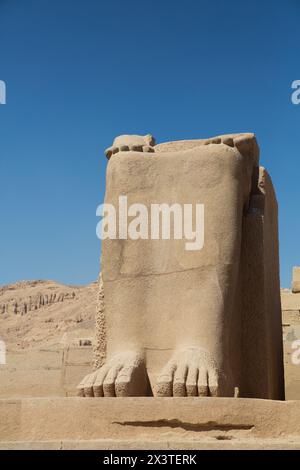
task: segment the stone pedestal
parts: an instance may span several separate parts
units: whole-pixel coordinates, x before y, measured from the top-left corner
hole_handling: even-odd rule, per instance
[[[4,399],[0,400],[0,449],[106,449],[110,450],[141,449],[270,449],[287,448],[300,449],[300,401],[285,402],[256,399],[228,398],[142,398],[56,398]]]

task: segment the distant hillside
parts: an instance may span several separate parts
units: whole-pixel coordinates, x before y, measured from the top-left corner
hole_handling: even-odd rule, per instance
[[[14,284],[0,287],[0,336],[7,344],[7,348],[31,348],[46,342],[60,342],[65,333],[72,333],[72,336],[84,336],[85,332],[90,334],[94,328],[94,320],[96,304],[97,288],[96,282],[86,286],[68,286],[52,281],[25,281]]]

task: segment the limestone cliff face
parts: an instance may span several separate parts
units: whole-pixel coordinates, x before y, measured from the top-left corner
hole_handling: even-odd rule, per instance
[[[93,337],[97,295],[98,295],[97,283],[93,283],[87,286],[68,286],[52,281],[25,281],[14,284],[0,287],[0,336],[7,344],[9,348],[19,347],[24,348],[30,348],[48,341],[60,342],[65,332],[75,334],[77,330],[80,337]]]
[[[33,311],[38,310],[54,303],[74,300],[76,297],[76,293],[74,289],[58,285],[48,286],[46,281],[27,281],[10,286],[5,286],[0,289],[0,315],[7,314],[23,315]]]

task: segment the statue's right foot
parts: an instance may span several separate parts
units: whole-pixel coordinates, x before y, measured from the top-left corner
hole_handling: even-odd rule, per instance
[[[141,396],[147,396],[149,391],[148,389],[149,383],[146,371],[145,363],[143,359],[139,354],[132,352],[124,352],[114,356],[105,364],[99,369],[93,373],[87,375],[77,387],[79,396],[88,397],[118,397]]]

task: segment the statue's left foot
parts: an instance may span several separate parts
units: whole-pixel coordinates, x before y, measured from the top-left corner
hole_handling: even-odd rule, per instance
[[[204,396],[220,396],[220,373],[214,360],[210,354],[206,350],[195,348],[190,348],[176,352],[172,358],[164,368],[158,378],[156,392],[158,396],[163,397]]]

